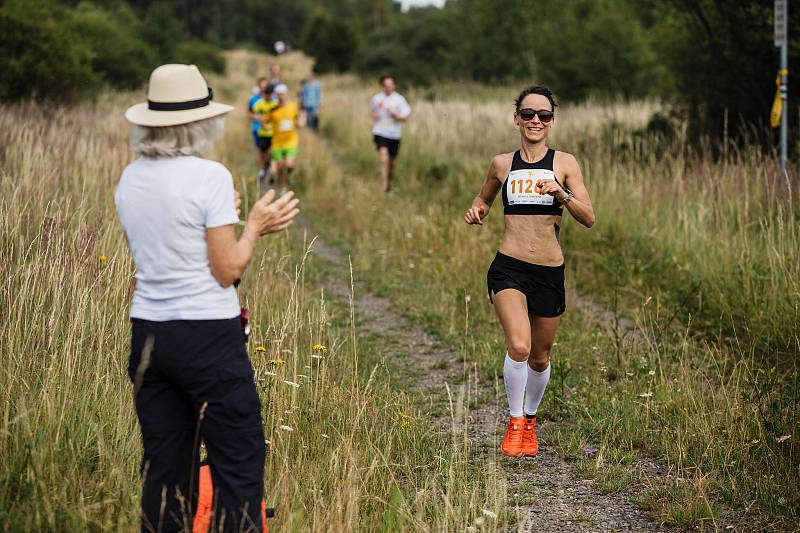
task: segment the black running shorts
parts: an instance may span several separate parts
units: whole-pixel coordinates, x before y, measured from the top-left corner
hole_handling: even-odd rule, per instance
[[[399,150],[400,140],[398,139],[391,139],[383,137],[378,135],[374,135],[373,140],[377,150],[383,147],[387,148],[390,155],[393,158],[397,156]]]
[[[528,314],[545,317],[556,317],[564,313],[565,308],[564,264],[554,267],[532,264],[503,254],[498,252],[487,273],[487,282],[489,297],[492,302],[493,295],[505,289],[515,289],[523,293],[527,300]]]
[[[272,141],[272,137],[256,136],[256,146],[259,150],[264,151],[269,151],[271,147]]]

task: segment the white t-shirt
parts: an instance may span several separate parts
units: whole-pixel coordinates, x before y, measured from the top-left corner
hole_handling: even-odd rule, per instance
[[[115,202],[136,266],[136,287],[131,308],[131,317],[154,321],[229,319],[238,316],[240,311],[235,287],[223,288],[212,275],[209,262],[205,229],[237,223],[232,175],[222,164],[193,156],[180,156],[168,158],[139,158],[124,169],[115,194]]]
[[[401,139],[401,122],[396,120],[389,113],[390,109],[396,114],[403,116],[408,116],[412,110],[405,98],[396,91],[387,96],[383,91],[373,96],[371,103],[371,110],[377,114],[378,118],[375,122],[373,128],[372,133],[379,136],[390,139]]]

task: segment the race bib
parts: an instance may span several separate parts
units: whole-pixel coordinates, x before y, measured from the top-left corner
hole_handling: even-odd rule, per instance
[[[285,132],[292,131],[294,127],[294,124],[292,120],[288,119],[283,119],[278,122],[278,131],[283,132]]]
[[[536,183],[544,183],[550,181],[555,181],[555,176],[553,170],[539,169],[519,169],[511,172],[508,177],[506,186],[508,205],[554,205],[554,197],[548,194],[540,194]]]

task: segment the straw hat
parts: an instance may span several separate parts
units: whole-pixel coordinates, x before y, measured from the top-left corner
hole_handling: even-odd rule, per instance
[[[168,64],[157,67],[152,73],[149,82],[148,101],[131,106],[125,113],[126,120],[134,124],[153,127],[173,126],[198,121],[227,113],[234,109],[232,106],[220,103],[212,102],[213,92],[195,65]]]

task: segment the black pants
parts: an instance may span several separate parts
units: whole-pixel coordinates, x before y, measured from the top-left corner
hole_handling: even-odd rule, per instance
[[[197,499],[200,439],[205,443],[214,487],[215,514],[214,531],[261,531],[260,507],[263,494],[263,476],[265,446],[259,399],[253,377],[253,370],[246,351],[239,317],[226,320],[185,320],[160,322],[132,319],[132,341],[129,375],[134,384],[135,403],[142,433],[144,452],[142,463],[142,531],[164,532],[190,530]],[[147,350],[148,339],[152,339],[152,350]]]

